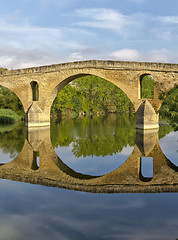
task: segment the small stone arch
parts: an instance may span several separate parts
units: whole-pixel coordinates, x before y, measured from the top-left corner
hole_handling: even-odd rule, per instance
[[[149,73],[145,73],[141,75],[139,80],[140,88],[139,86],[140,91],[139,98],[142,99],[154,99],[154,80],[153,76]]]
[[[33,81],[29,84],[31,85],[32,95],[32,101],[39,101],[39,86],[37,82],[35,81]]]

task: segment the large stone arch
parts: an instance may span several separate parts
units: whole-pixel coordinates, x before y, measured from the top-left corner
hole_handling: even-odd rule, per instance
[[[99,71],[98,72],[94,74],[92,73],[88,73],[84,72],[84,73],[73,74],[68,76],[64,79],[62,79],[62,81],[57,82],[57,84],[51,92],[45,104],[45,108],[49,110],[46,110],[49,112],[51,108],[53,102],[58,93],[68,84],[78,78],[86,76],[95,76],[103,78],[103,79],[112,83],[122,91],[123,91],[132,103],[134,106],[135,104],[135,103],[134,99],[131,94],[130,95],[128,90],[127,92],[127,89],[121,82],[117,81],[113,78],[109,76],[107,77]]]

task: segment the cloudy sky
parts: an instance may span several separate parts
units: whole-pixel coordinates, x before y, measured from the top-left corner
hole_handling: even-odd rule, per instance
[[[0,66],[12,69],[74,61],[97,59],[113,60],[165,62],[178,63],[178,0],[75,0],[7,0],[0,3]]]

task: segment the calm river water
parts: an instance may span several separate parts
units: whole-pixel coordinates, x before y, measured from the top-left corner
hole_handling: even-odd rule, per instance
[[[5,240],[22,240],[41,239],[45,240],[50,239],[71,240],[104,239],[113,240],[117,239],[122,240],[174,240],[178,239],[178,193],[115,193],[111,194],[107,193],[92,193],[58,188],[26,183],[18,181],[13,181],[4,179],[0,179],[0,239]],[[124,163],[132,153],[138,136],[135,129],[135,120],[126,116],[118,117],[112,115],[105,118],[92,118],[62,120],[60,123],[52,122],[50,130],[51,142],[57,154],[64,163],[75,171],[84,174],[95,176],[108,174],[116,169]],[[14,124],[16,125],[0,126],[0,161],[5,164],[10,162],[17,157],[23,147],[26,135],[26,131],[23,124]],[[174,165],[178,166],[178,132],[174,132],[171,126],[167,125],[161,125],[159,131],[159,144],[164,154]],[[153,178],[153,163],[146,157],[142,167],[142,175]],[[145,149],[149,146],[145,145]]]

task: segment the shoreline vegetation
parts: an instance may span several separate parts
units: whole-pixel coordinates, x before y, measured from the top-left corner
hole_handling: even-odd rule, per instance
[[[0,124],[10,124],[21,121],[22,120],[20,116],[12,110],[10,109],[0,109]]]
[[[125,114],[132,116],[136,113],[133,105],[130,100],[124,92],[120,89],[110,82],[106,80],[96,76],[91,75],[79,78],[66,85],[57,95],[53,102],[51,109],[51,119],[56,119],[56,121],[60,121],[63,118],[89,117],[98,116],[106,116],[112,114],[121,115]],[[13,92],[6,88],[0,85],[0,124],[4,124],[17,122],[25,119],[25,115],[23,107],[21,102],[17,96]],[[166,97],[159,112],[160,114],[160,124],[169,124],[173,125],[174,129],[178,130],[178,85],[176,85],[170,92],[166,94]],[[154,81],[151,75],[145,75],[142,80],[142,96],[145,98],[152,99],[153,97]],[[0,71],[4,71],[8,69],[0,68]]]

